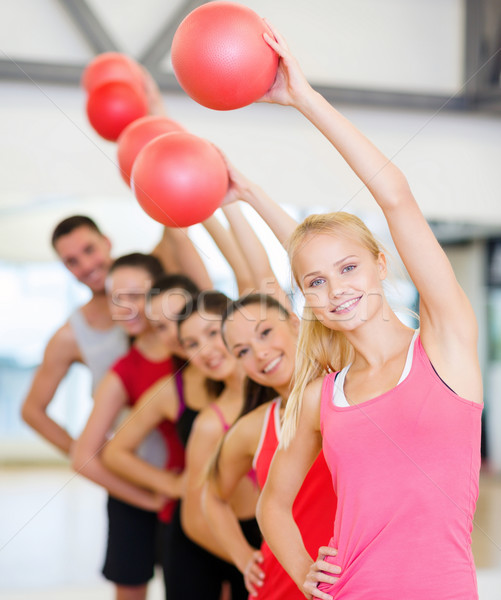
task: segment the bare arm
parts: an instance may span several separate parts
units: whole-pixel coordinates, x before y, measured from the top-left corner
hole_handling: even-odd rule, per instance
[[[261,100],[295,107],[326,137],[368,189],[384,213],[397,249],[420,295],[421,309],[421,337],[429,357],[442,378],[460,395],[477,402],[482,402],[482,386],[477,354],[477,324],[471,305],[457,281],[450,263],[435,237],[415,200],[405,177],[398,167],[389,160],[353,125],[308,84],[296,60],[291,54],[284,39],[274,30],[275,40],[264,34],[267,42],[280,56],[279,71],[274,84]]]
[[[311,572],[315,569],[313,560],[305,548],[301,534],[293,517],[292,510],[293,504],[308,471],[321,450],[321,437],[319,429],[319,402],[322,380],[320,379],[311,383],[306,389],[297,433],[287,449],[278,449],[274,456],[265,485],[258,503],[257,516],[261,530],[273,553],[302,592],[309,598],[313,595],[322,598],[321,592],[316,591],[317,578],[314,585],[310,586]]]
[[[274,296],[289,310],[293,310],[287,295],[278,282],[272,269],[267,252],[254,230],[246,219],[237,203],[232,203],[224,205],[223,210],[229,222],[235,238],[238,242],[242,253],[246,260],[253,278],[254,284],[257,290],[263,293]],[[229,168],[230,180],[230,185],[239,185],[233,182],[239,181],[243,176],[236,171],[233,166]]]
[[[212,289],[212,282],[199,252],[190,238],[186,228],[171,228],[165,227],[163,233],[161,241],[155,248],[152,253],[160,259],[168,272],[177,273],[183,273],[189,277],[203,290],[208,289]]]
[[[264,247],[261,243],[255,232],[243,214],[238,203],[224,205],[223,211],[230,225],[234,237],[237,242],[242,254],[247,262],[249,271],[252,275],[254,287],[257,288],[261,286],[263,282],[269,279],[274,279],[274,275],[270,265],[268,256]]]
[[[112,372],[108,372],[99,385],[95,395],[94,407],[82,434],[76,442],[72,454],[72,466],[80,474],[94,482],[106,488],[111,495],[124,501],[138,506],[147,510],[159,510],[161,506],[161,498],[138,487],[121,478],[106,468],[101,459],[100,453],[106,443],[107,434],[111,431],[113,424],[126,402],[126,393],[118,376]]]
[[[202,223],[215,242],[224,257],[230,266],[235,276],[239,295],[241,295],[255,288],[255,283],[244,255],[232,232],[227,230],[214,215]]]
[[[177,414],[179,403],[172,376],[167,376],[157,382],[143,394],[132,410],[127,420],[119,429],[114,436],[106,445],[102,453],[102,459],[107,468],[136,485],[140,486],[172,498],[178,498],[183,495],[184,481],[181,474],[158,468],[139,457],[136,453],[141,443],[164,419],[175,420]]]
[[[203,498],[203,506],[206,517],[212,532],[231,557],[233,562],[244,575],[247,588],[250,593],[255,595],[256,590],[261,584],[264,574],[258,565],[262,561],[261,552],[249,545],[242,531],[239,521],[230,504],[230,500],[239,483],[252,467],[253,457],[257,447],[263,423],[265,411],[261,407],[237,421],[226,435],[220,450],[217,465],[217,470],[213,470],[205,487]]]
[[[202,512],[202,495],[206,472],[210,461],[218,446],[222,433],[221,424],[215,413],[210,407],[202,411],[195,420],[186,449],[186,470],[187,474],[186,493],[181,506],[181,520],[185,533],[198,544],[202,546],[210,552],[227,561],[231,561],[231,557],[213,534]]]
[[[155,80],[146,68],[142,65],[138,65],[142,72],[143,76],[143,85],[146,93],[148,104],[148,111],[149,115],[166,116],[167,112],[163,100],[160,90]]]
[[[160,240],[156,246],[152,250],[151,254],[158,258],[162,264],[166,273],[177,273],[181,271],[178,259],[176,255],[174,245],[167,227],[165,227]]]
[[[53,336],[46,347],[42,363],[36,372],[29,391],[22,407],[22,419],[44,438],[61,450],[64,454],[69,455],[74,440],[68,432],[51,418],[47,413],[47,409],[55,394],[59,385],[73,363],[81,360],[80,354],[73,332],[69,324],[65,324]]]
[[[239,193],[237,198],[230,187],[230,196],[225,199],[225,205],[238,199],[246,202],[253,207],[268,225],[281,244],[285,246],[288,239],[298,224],[286,211],[275,202],[256,184],[250,180],[244,179],[239,186]]]

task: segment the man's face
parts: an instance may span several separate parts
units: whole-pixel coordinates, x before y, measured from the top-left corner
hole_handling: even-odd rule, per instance
[[[64,264],[77,280],[86,285],[95,293],[104,292],[106,279],[112,260],[110,255],[111,245],[107,237],[84,225],[75,229],[68,234],[61,237],[55,242],[55,249]]]

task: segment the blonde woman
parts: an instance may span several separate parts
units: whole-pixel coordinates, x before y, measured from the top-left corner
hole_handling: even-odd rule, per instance
[[[257,510],[260,525],[268,544],[307,598],[387,600],[391,598],[471,600],[478,597],[470,534],[478,489],[482,384],[477,352],[477,323],[469,302],[459,285],[450,264],[420,210],[402,173],[361,133],[309,85],[281,35],[273,30],[274,39],[265,34],[266,41],[281,57],[276,81],[261,101],[292,106],[302,113],[329,141],[367,187],[386,218],[393,240],[420,296],[420,331],[413,331],[402,323],[388,305],[382,285],[387,273],[386,258],[363,222],[345,212],[310,216],[295,231],[288,245],[294,277],[305,298],[305,311],[299,338],[295,384],[287,404],[281,447],[276,454]],[[312,561],[292,518],[292,505],[305,475],[322,446],[339,500],[330,547],[337,548],[337,555]],[[260,207],[279,237],[285,232],[272,206]]]

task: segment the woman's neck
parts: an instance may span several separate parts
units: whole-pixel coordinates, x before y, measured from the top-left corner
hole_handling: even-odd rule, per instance
[[[133,345],[139,351],[147,358],[158,361],[167,359],[171,354],[166,348],[164,344],[161,343],[153,329],[147,328],[146,330],[135,338]]]
[[[384,318],[374,318],[352,331],[345,332],[346,337],[353,347],[355,352],[353,364],[361,368],[381,368],[392,358],[404,348],[408,346],[409,338],[412,334],[412,330],[401,322],[393,311],[389,310],[388,316]]]
[[[290,381],[287,385],[281,386],[280,386],[273,388],[277,394],[281,399],[281,406],[283,409],[286,405],[290,394],[291,388]]]
[[[235,371],[228,377],[224,380],[225,388],[229,391],[242,395],[243,393],[243,389],[245,377],[244,376],[240,369],[235,369]]]

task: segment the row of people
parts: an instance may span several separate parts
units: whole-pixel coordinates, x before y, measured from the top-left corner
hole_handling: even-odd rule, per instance
[[[300,324],[286,306],[267,295],[253,295],[231,302],[217,293],[177,293],[177,306],[168,305],[164,335],[180,347],[176,354],[182,362],[168,378],[147,391],[110,442],[104,445],[105,426],[92,458],[151,503],[181,497],[167,537],[175,541],[165,579],[183,572],[182,590],[172,593],[169,600],[198,589],[196,569],[187,557],[191,541],[173,560],[183,527],[197,547],[232,563],[243,573],[249,593],[265,599],[291,597],[335,599],[441,598],[477,598],[470,534],[478,489],[482,386],[476,346],[476,319],[447,259],[424,218],[401,171],[318,93],[312,89],[279,32],[264,37],[281,58],[276,81],[261,101],[295,107],[325,136],[371,193],[386,218],[394,243],[420,296],[420,329],[415,332],[401,322],[389,305],[382,285],[387,276],[386,257],[367,227],[355,216],[340,212],[310,216],[299,226],[257,187],[228,165],[231,183],[227,201],[244,200],[257,211],[288,250],[295,280],[306,301]],[[202,409],[195,422],[185,425],[186,463],[184,470],[170,453],[165,468],[158,468],[137,456],[141,441],[162,422],[177,423],[179,429]],[[264,541],[260,549],[249,524],[258,494],[257,515]],[[205,376],[220,383],[219,392],[202,394],[199,384]],[[254,249],[241,247],[241,253],[252,274]],[[89,456],[85,451],[75,464],[83,473]],[[236,419],[245,402],[251,403],[251,411]],[[254,384],[243,393],[243,374]],[[409,558],[409,546],[420,559]]]

